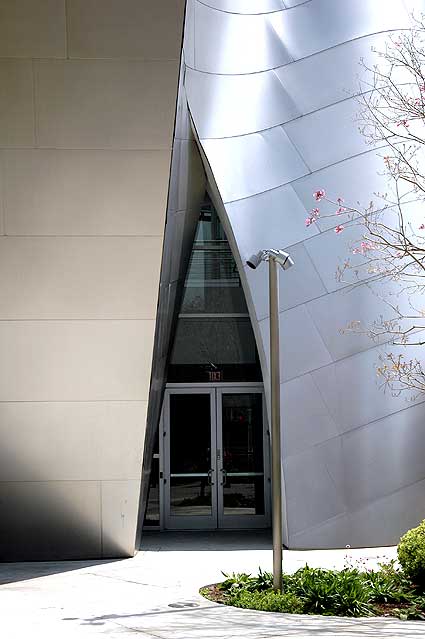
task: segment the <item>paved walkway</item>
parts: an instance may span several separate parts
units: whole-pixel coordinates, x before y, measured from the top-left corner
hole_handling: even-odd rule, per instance
[[[142,551],[133,559],[97,562],[57,562],[0,564],[0,636],[5,639],[83,639],[89,637],[112,639],[275,639],[279,637],[302,638],[306,637],[352,639],[359,637],[373,639],[395,637],[411,639],[425,637],[425,622],[402,622],[392,619],[354,619],[311,617],[239,610],[209,602],[198,595],[198,587],[221,580],[221,570],[257,572],[258,566],[271,570],[270,540],[261,534],[225,533],[215,534],[209,533],[197,534],[181,533],[144,536]],[[285,570],[294,570],[308,562],[310,566],[342,567],[349,556],[353,562],[363,557],[371,567],[381,560],[395,557],[395,548],[343,551],[289,551],[284,553]]]

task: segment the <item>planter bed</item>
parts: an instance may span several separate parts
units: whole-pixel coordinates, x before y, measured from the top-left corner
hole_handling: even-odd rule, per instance
[[[359,568],[348,567],[340,571],[334,570],[314,569],[307,566],[290,575],[283,575],[283,592],[272,591],[272,574],[260,571],[256,577],[244,573],[227,575],[225,581],[201,588],[200,594],[215,602],[240,608],[274,612],[315,615],[351,617],[395,617],[403,620],[412,619],[425,620],[425,588],[411,581],[394,561],[380,566],[378,570],[365,570],[363,566]]]

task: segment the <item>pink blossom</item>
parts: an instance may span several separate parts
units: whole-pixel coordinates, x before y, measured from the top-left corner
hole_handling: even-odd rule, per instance
[[[322,199],[326,196],[326,194],[325,190],[321,189],[319,189],[313,193],[313,197],[314,197],[316,201],[320,201]]]
[[[365,241],[360,242],[360,247],[357,247],[352,250],[353,254],[363,254],[363,255],[368,251],[372,250],[376,247],[375,246],[372,242]]]
[[[402,125],[407,128],[409,127],[409,124],[407,120],[406,119],[402,119],[404,120],[400,120],[397,124],[397,127]]]
[[[316,221],[320,214],[320,210],[317,208],[313,208],[310,213],[310,216],[305,220],[305,224],[307,227],[311,225],[312,223]]]
[[[339,215],[343,212],[346,211],[346,208],[342,206],[340,206],[337,210],[335,214],[338,215]]]
[[[334,230],[336,234],[340,234],[344,229],[344,226],[340,225],[337,225]]]
[[[424,230],[425,228],[425,224],[423,223],[419,226],[419,230]]]

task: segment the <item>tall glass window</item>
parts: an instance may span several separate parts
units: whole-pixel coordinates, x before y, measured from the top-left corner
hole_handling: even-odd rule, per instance
[[[185,283],[183,299],[178,320],[168,375],[168,382],[229,382],[262,381],[257,350],[238,270],[225,234],[217,214],[211,202],[207,199],[202,208]]]

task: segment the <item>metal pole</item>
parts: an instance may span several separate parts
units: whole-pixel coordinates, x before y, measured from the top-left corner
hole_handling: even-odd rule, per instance
[[[270,324],[270,374],[271,396],[271,433],[272,455],[272,522],[273,544],[273,590],[282,590],[282,494],[281,471],[281,449],[280,426],[280,370],[279,325],[278,267],[278,263],[269,255],[269,302]]]

